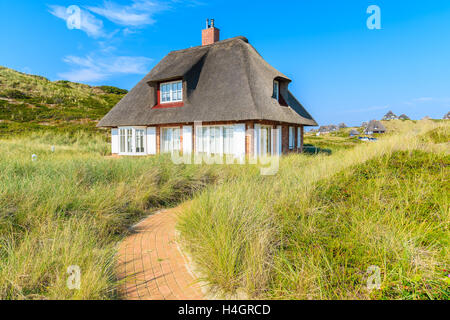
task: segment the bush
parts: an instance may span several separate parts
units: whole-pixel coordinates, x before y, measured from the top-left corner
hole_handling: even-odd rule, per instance
[[[128,90],[122,89],[112,86],[99,86],[95,88],[97,88],[108,94],[115,94],[120,95],[127,94],[128,92]]]

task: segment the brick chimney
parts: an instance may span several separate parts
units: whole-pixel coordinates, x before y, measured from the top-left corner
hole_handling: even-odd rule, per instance
[[[206,29],[202,30],[202,44],[203,46],[213,44],[216,42],[220,41],[220,30],[214,27],[214,19],[209,20],[208,18],[206,21]]]

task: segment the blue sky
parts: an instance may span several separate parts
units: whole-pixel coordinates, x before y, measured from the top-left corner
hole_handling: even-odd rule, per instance
[[[355,125],[374,118],[379,119],[390,109],[397,114],[405,113],[412,118],[418,119],[428,115],[434,118],[442,118],[450,109],[450,0],[409,1],[403,0],[357,0],[335,1],[316,0],[268,1],[145,0],[80,1],[47,0],[20,1],[0,0],[0,64],[24,72],[42,75],[52,80],[65,79],[94,85],[105,84],[130,89],[170,51],[199,45],[206,18],[215,18],[223,39],[241,35],[245,36],[269,63],[292,79],[291,90],[320,124],[345,123]],[[369,5],[378,5],[381,11],[381,30],[368,30],[366,23],[370,15],[366,11]],[[76,4],[81,10],[81,29],[68,29],[66,21],[67,17],[66,8]]]

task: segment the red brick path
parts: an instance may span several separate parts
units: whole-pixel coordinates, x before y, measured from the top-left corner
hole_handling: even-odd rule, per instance
[[[118,255],[118,277],[122,284],[120,292],[122,298],[136,300],[199,300],[204,299],[200,286],[188,270],[185,258],[180,251],[175,241],[176,209],[170,209],[158,213],[148,218],[133,228],[134,233],[128,237],[121,243]]]

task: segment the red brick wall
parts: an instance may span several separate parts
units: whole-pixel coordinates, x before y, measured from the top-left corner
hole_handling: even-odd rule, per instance
[[[283,125],[282,128],[282,153],[285,154],[289,152],[289,126]]]

